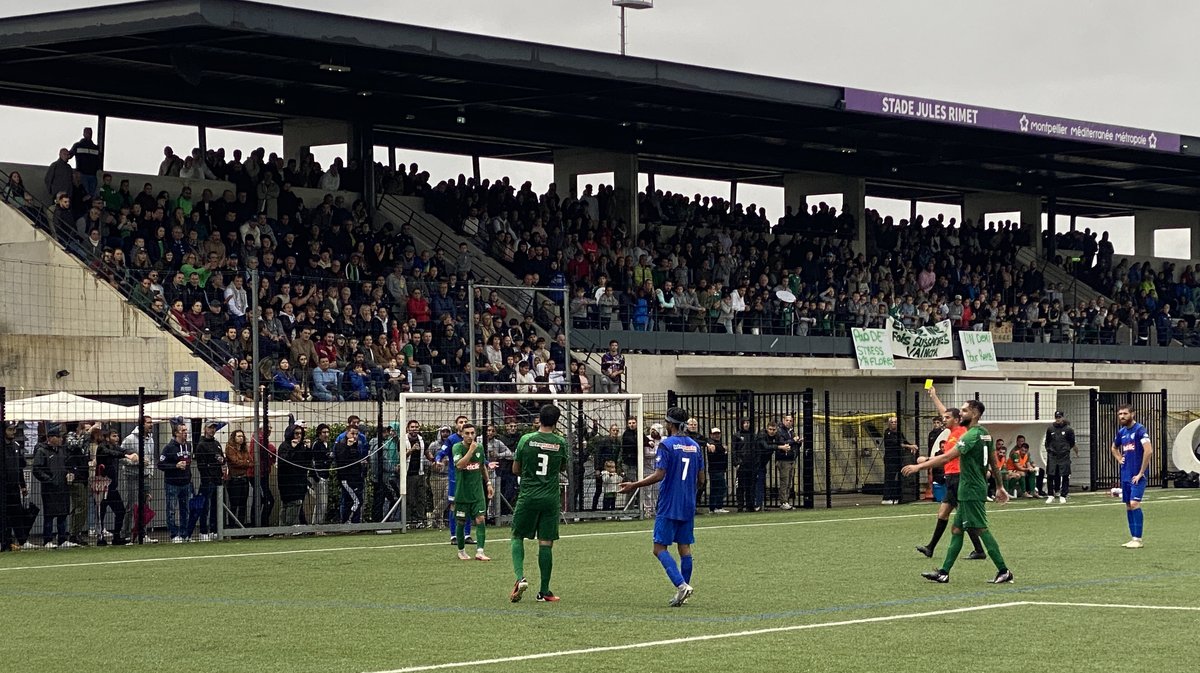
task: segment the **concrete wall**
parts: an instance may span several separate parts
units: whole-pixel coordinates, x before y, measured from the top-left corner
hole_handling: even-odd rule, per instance
[[[0,383],[13,391],[128,392],[144,386],[151,391],[172,391],[174,371],[198,371],[200,390],[231,390],[224,378],[194,355],[188,347],[158,327],[148,316],[130,306],[114,288],[96,278],[79,262],[8,206],[0,206]],[[56,371],[70,371],[70,375],[57,379]]]
[[[852,358],[803,358],[642,355],[626,355],[629,392],[659,393],[669,390],[691,393],[705,393],[720,389],[752,389],[759,392],[786,392],[812,388],[875,394],[906,390],[930,377],[943,381],[952,381],[971,388],[994,387],[999,382],[1055,381],[1069,384],[1072,380],[1070,363],[1004,362],[1000,372],[974,372],[966,374],[957,360],[897,360],[897,370],[859,370]],[[1074,385],[1114,391],[1157,391],[1165,387],[1174,394],[1200,394],[1200,368],[1162,365],[1078,363]]]

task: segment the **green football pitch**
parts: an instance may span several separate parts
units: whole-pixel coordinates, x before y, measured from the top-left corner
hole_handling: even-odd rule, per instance
[[[534,602],[538,574],[534,542],[527,543],[526,563],[532,589],[518,605],[507,600],[513,582],[506,529],[489,530],[490,563],[458,561],[443,532],[288,539],[0,554],[1,652],[9,669],[45,672],[106,669],[125,673],[176,671],[378,672],[431,670],[616,672],[633,670],[830,671],[1030,670],[1034,667],[1063,672],[1105,669],[1190,670],[1200,612],[1200,498],[1185,491],[1157,490],[1147,494],[1145,549],[1130,550],[1123,505],[1107,496],[1082,494],[1064,506],[1026,500],[990,509],[991,527],[1016,578],[1014,585],[988,585],[996,570],[990,561],[959,560],[947,585],[929,584],[918,573],[934,568],[948,542],[948,533],[932,562],[914,551],[932,531],[934,507],[929,504],[699,517],[696,526],[694,597],[680,609],[666,607],[673,590],[650,550],[650,522],[568,524],[555,550],[553,589],[563,600],[555,604]]]

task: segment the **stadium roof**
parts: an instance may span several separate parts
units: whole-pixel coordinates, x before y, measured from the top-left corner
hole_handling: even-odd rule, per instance
[[[869,195],[953,202],[961,191],[989,190],[1057,196],[1060,212],[1111,214],[1138,208],[1195,209],[1200,200],[1200,139],[1183,137],[1178,152],[1149,151],[846,110],[846,88],[235,0],[153,0],[146,2],[0,19],[0,100],[13,105],[280,134],[283,119],[298,117],[345,119],[374,125],[376,145],[548,162],[554,148],[581,147],[638,153],[643,171],[778,185],[787,171],[817,171],[866,177]]]

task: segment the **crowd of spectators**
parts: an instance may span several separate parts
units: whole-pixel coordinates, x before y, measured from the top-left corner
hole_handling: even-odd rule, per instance
[[[1076,308],[1076,315],[1087,328],[1112,322],[1131,326],[1135,344],[1168,346],[1175,342],[1188,346],[1200,346],[1200,333],[1196,331],[1197,307],[1200,303],[1200,279],[1194,265],[1186,265],[1181,269],[1172,261],[1161,261],[1157,270],[1149,261],[1138,262],[1127,257],[1116,260],[1108,232],[1098,235],[1089,228],[1055,233],[1053,259],[1082,282],[1109,298],[1109,302],[1083,302]],[[1049,233],[1045,233],[1046,243],[1050,242]]]
[[[1116,343],[1121,324],[1145,333],[1149,324],[1138,312],[1097,302],[1072,303],[1061,284],[1047,283],[1038,265],[1017,263],[1016,249],[1030,244],[1025,229],[1013,221],[993,222],[914,218],[897,222],[866,210],[867,251],[855,254],[848,241],[857,227],[853,218],[821,202],[798,214],[790,210],[771,228],[763,210],[696,195],[692,198],[651,189],[639,195],[644,226],[635,233],[613,213],[613,188],[586,186],[579,198],[559,195],[555,185],[539,196],[528,182],[517,189],[506,180],[478,182],[461,177],[436,184],[427,194],[427,209],[475,240],[485,253],[501,261],[526,282],[570,293],[570,318],[574,326],[611,329],[839,336],[855,326],[882,327],[890,316],[911,329],[949,320],[955,330],[1001,330],[1017,341]]]
[[[591,390],[586,371],[566,358],[561,316],[542,313],[554,306],[535,304],[532,291],[522,294],[525,311],[516,312],[496,294],[476,290],[475,338],[468,333],[468,279],[481,280],[474,267],[479,254],[466,244],[453,251],[419,246],[406,227],[373,223],[363,202],[347,203],[341,193],[328,192],[319,204],[308,204],[290,189],[293,181],[327,187],[356,187],[362,179],[353,162],[342,170],[340,159],[317,179],[318,166],[310,158],[298,165],[256,149],[243,161],[239,150],[226,162],[223,149],[180,159],[168,146],[160,172],[166,176],[203,166],[203,175],[235,183],[219,195],[205,187],[197,195],[187,183],[174,195],[145,182],[135,195],[129,183],[104,172],[94,190],[88,190],[81,171],[66,163],[81,156],[65,149],[46,175],[47,182],[65,175],[69,185],[49,184],[56,201],[44,211],[25,211],[53,231],[103,279],[107,280],[218,368],[243,392],[250,393],[256,364],[261,379],[278,399],[359,400],[392,397],[403,391],[466,390],[472,347],[477,356],[475,377],[485,389],[511,389],[520,381],[527,390]],[[19,173],[6,180],[5,197],[25,208],[31,203]],[[410,178],[398,178],[419,193],[427,178],[414,163]],[[261,313],[258,321],[250,320],[255,303]],[[546,329],[535,329],[535,314]],[[254,357],[256,323],[258,359]]]
[[[1096,241],[1092,283],[1113,282],[1113,302],[1072,302],[1066,287],[1047,283],[1038,265],[1015,261],[1028,229],[1010,221],[899,220],[866,210],[867,250],[855,253],[850,243],[858,227],[854,218],[822,203],[797,213],[788,210],[772,227],[763,208],[649,189],[637,195],[643,222],[635,230],[617,216],[612,186],[584,187],[579,197],[559,194],[555,184],[539,195],[528,181],[517,188],[507,179],[475,181],[464,176],[434,184],[418,165],[376,171],[380,191],[424,198],[427,210],[472,239],[453,250],[418,245],[408,226],[375,221],[361,199],[348,203],[338,190],[361,188],[364,172],[353,162],[323,168],[310,158],[286,161],[275,154],[194,150],[183,159],[166,147],[159,174],[231,182],[220,194],[200,185],[198,195],[186,182],[177,194],[100,174],[97,182],[84,179],[97,160],[88,132],[71,149],[64,148],[42,178],[55,203],[36,209],[20,174],[8,176],[4,199],[53,230],[97,272],[225,373],[243,393],[251,391],[254,369],[278,398],[330,400],[392,397],[406,390],[466,390],[472,349],[482,390],[590,390],[587,368],[565,357],[563,326],[619,330],[843,336],[854,326],[882,327],[890,317],[911,329],[949,320],[955,330],[1001,330],[1017,341],[1116,343],[1122,324],[1147,343],[1154,323],[1159,343],[1194,343],[1197,282],[1191,266],[1177,274],[1169,263],[1159,272],[1124,262],[1113,267],[1108,241]],[[478,261],[484,254],[500,261],[530,289],[501,295],[475,288],[475,332],[469,333],[468,282],[483,280]],[[305,203],[292,184],[329,189],[319,203]],[[1060,243],[1091,249],[1089,232]],[[256,303],[261,319],[249,320]]]

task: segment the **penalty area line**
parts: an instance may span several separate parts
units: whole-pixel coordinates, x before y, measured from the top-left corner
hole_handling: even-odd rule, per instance
[[[885,616],[766,628],[723,633],[692,636],[607,646],[601,646],[477,660],[415,666],[372,672],[377,673],[410,673],[535,660],[571,656],[649,648],[696,642],[748,637],[835,627],[904,620],[990,610],[1025,605],[1025,601],[1019,601],[913,613],[907,613]]]

